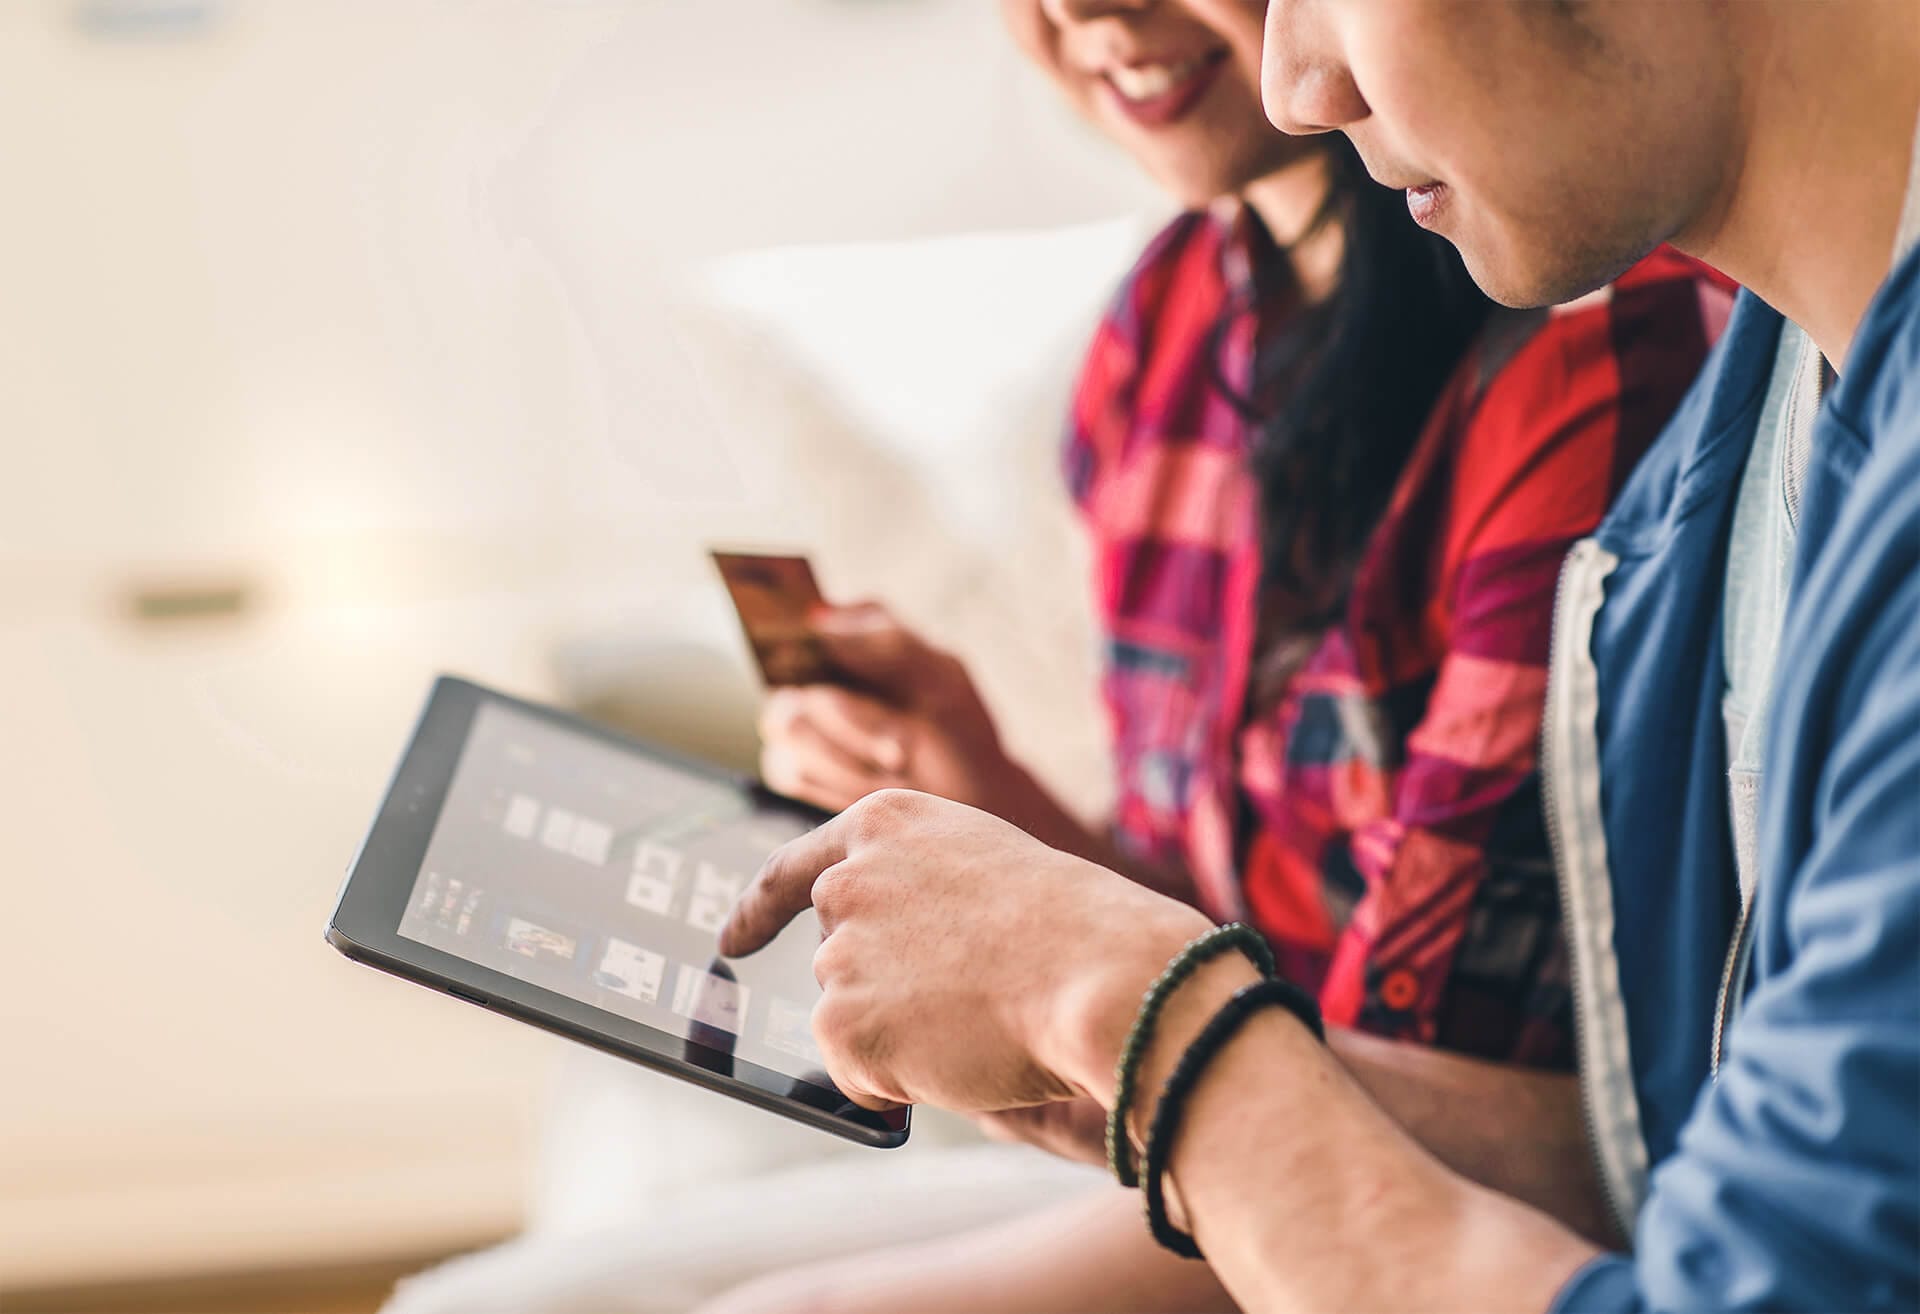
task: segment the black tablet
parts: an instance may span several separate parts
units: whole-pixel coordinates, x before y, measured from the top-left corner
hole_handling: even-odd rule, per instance
[[[818,825],[823,815],[766,793],[751,780],[662,751],[553,709],[532,705],[453,677],[437,680],[367,837],[350,868],[325,935],[347,957],[864,1144],[893,1148],[908,1139],[909,1110],[871,1113],[848,1102],[829,1081],[812,1040],[809,1015],[820,994],[810,967],[819,932],[811,912],[794,922],[771,946],[745,959],[724,959],[716,953],[717,932],[741,891],[772,849]]]

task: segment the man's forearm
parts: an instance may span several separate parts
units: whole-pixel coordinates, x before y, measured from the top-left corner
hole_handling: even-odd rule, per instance
[[[1213,1061],[1183,1115],[1169,1161],[1169,1177],[1188,1220],[1216,1273],[1243,1308],[1260,1312],[1327,1309],[1540,1310],[1595,1248],[1541,1213],[1463,1179],[1422,1148],[1296,1020],[1278,1011],[1261,1012]],[[1221,960],[1204,968],[1170,1001],[1139,1073],[1142,1090],[1159,1090],[1177,1059],[1215,1010],[1255,973],[1243,961]],[[1115,1000],[1106,1016],[1087,1023],[1095,1037],[1081,1053],[1116,1052],[1127,1011]],[[1083,1058],[1086,1087],[1105,1104],[1112,1100],[1111,1079]],[[1152,1116],[1151,1107],[1139,1110],[1135,1132]]]
[[[1614,1249],[1624,1245],[1600,1183],[1586,1133],[1576,1078],[1471,1059],[1358,1033],[1330,1032],[1332,1051],[1378,1105],[1448,1168],[1486,1187],[1533,1205],[1586,1237]]]
[[[1595,1253],[1594,1248],[1543,1215],[1456,1176],[1412,1142],[1290,1018],[1269,1013],[1220,1056],[1221,1066],[1197,1089],[1174,1148],[1169,1175],[1182,1196],[1194,1232],[1228,1291],[1249,1312],[1364,1310],[1544,1311],[1571,1275]]]

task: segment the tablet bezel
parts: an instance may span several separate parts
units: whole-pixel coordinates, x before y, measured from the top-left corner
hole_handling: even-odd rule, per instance
[[[889,1149],[906,1143],[911,1125],[908,1108],[882,1114],[858,1108],[834,1092],[532,984],[399,934],[399,928],[478,709],[490,702],[610,746],[736,789],[762,805],[818,822],[825,815],[771,794],[753,780],[658,747],[550,707],[530,703],[457,677],[437,678],[369,830],[349,868],[325,933],[328,942],[349,958],[566,1037],[863,1144]]]

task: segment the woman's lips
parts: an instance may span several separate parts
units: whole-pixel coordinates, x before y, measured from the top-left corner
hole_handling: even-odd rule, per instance
[[[1210,88],[1228,55],[1224,50],[1194,59],[1175,63],[1146,64],[1111,72],[1102,76],[1110,100],[1122,115],[1146,127],[1162,127],[1175,123],[1194,109]]]
[[[1451,192],[1445,183],[1433,182],[1406,189],[1407,203],[1410,215],[1416,223],[1425,228],[1435,229],[1443,216]]]

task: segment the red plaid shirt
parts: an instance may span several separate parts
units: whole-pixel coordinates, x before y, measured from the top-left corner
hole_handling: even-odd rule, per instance
[[[1243,228],[1227,216],[1195,212],[1178,219],[1148,248],[1099,328],[1075,393],[1066,457],[1068,479],[1094,539],[1096,601],[1107,639],[1103,688],[1118,769],[1117,840],[1134,856],[1187,868],[1212,916],[1250,918],[1273,943],[1286,974],[1318,991],[1329,1021],[1485,1056],[1556,1067],[1569,1065],[1567,961],[1538,791],[1537,758],[1553,595],[1565,550],[1587,533],[1689,386],[1731,309],[1731,286],[1672,251],[1657,252],[1600,293],[1549,311],[1496,311],[1441,395],[1360,564],[1344,624],[1327,633],[1279,693],[1247,717],[1261,559],[1248,454],[1256,434],[1219,385],[1245,392],[1254,336],[1290,312],[1291,302],[1248,309],[1217,333],[1228,306],[1248,306]]]

